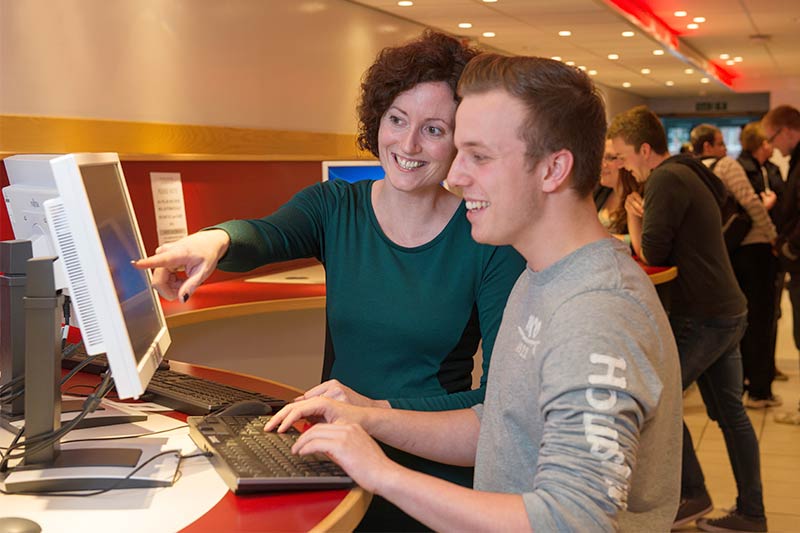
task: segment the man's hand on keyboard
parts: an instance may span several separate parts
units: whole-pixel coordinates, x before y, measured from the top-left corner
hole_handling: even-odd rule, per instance
[[[392,473],[404,468],[389,459],[378,445],[359,424],[340,421],[335,423],[323,423],[315,425],[302,434],[292,448],[292,452],[301,455],[320,453],[325,455],[335,462],[361,487],[371,492],[380,493],[380,487],[393,477]]]
[[[365,408],[318,396],[313,398],[290,403],[274,414],[265,427],[265,431],[272,431],[285,432],[297,421],[305,419],[313,423],[325,422],[330,423],[360,423]]]
[[[360,394],[336,380],[332,379],[324,382],[308,390],[302,396],[295,398],[295,401],[305,400],[317,397],[323,397],[332,399],[358,406],[367,407],[392,408],[387,400],[374,400]]]

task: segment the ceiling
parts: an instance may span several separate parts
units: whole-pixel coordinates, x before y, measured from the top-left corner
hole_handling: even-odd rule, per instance
[[[411,7],[401,7],[396,0],[358,0],[357,3],[460,36],[505,53],[561,58],[587,70],[601,84],[647,98],[684,97],[735,92],[767,92],[776,87],[800,87],[800,0],[495,0],[414,0]],[[694,17],[705,17],[696,30],[686,28]],[[471,22],[472,28],[460,28],[458,23]],[[674,14],[678,10],[686,10],[687,16],[679,17]],[[562,30],[570,30],[571,36],[558,36]],[[624,31],[635,32],[632,37],[622,37]],[[610,60],[608,54],[618,54],[619,60]],[[496,33],[494,37],[483,37],[487,31]],[[664,50],[664,55],[654,55],[653,50]],[[729,59],[720,58],[721,54],[729,54]]]

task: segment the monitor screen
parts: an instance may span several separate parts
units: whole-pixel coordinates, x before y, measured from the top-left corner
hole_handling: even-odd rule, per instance
[[[326,161],[322,162],[322,181],[337,180],[343,180],[351,183],[363,180],[378,180],[383,179],[385,173],[378,160],[356,160],[352,161]]]
[[[143,358],[162,326],[156,309],[157,303],[154,294],[149,285],[146,272],[134,267],[130,262],[142,258],[137,242],[136,232],[130,211],[126,207],[126,199],[122,187],[118,186],[121,179],[114,164],[80,165],[80,170],[94,217],[95,223],[105,255],[107,264],[113,283],[137,363]]]

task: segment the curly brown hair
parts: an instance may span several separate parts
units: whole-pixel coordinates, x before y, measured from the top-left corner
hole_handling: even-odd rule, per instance
[[[357,110],[359,121],[357,143],[359,148],[378,156],[378,134],[381,118],[399,94],[425,82],[445,82],[450,86],[455,101],[457,83],[465,66],[479,51],[448,35],[427,29],[419,38],[401,46],[384,48],[379,54],[375,62],[364,74],[361,85],[361,94]]]

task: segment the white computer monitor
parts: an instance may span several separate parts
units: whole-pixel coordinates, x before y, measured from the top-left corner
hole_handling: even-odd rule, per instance
[[[376,180],[383,179],[385,174],[379,160],[354,160],[350,161],[322,161],[322,181],[337,180],[343,180],[351,183],[367,179]]]
[[[94,355],[105,352],[119,398],[137,398],[142,394],[171,342],[160,302],[152,286],[149,271],[134,268],[130,261],[145,257],[145,251],[118,156],[110,153],[94,154],[38,155],[19,155],[5,159],[11,189],[27,182],[29,188],[41,184],[43,189],[55,185],[56,194],[41,203],[53,250],[62,262],[66,281],[87,353]],[[13,226],[16,238],[26,238],[17,234],[17,227],[28,227],[19,223],[17,206],[13,206]]]

